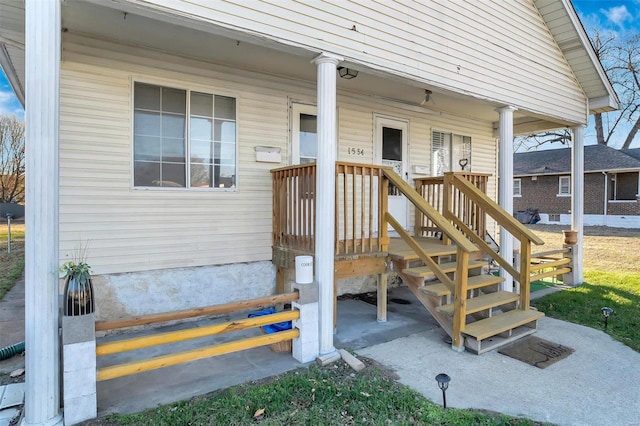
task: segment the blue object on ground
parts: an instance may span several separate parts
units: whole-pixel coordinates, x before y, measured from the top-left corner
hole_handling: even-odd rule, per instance
[[[265,333],[269,334],[290,329],[292,328],[292,321],[284,321],[286,322],[281,322],[263,326],[262,327]],[[271,308],[265,310],[249,313],[248,316],[250,318],[260,316],[268,315],[276,313],[275,309]]]

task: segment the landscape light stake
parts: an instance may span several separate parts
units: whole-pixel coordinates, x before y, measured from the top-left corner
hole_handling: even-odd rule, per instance
[[[604,307],[601,309],[604,317],[604,330],[607,331],[608,323],[608,319],[613,313],[614,315],[614,310],[612,308],[608,307]]]
[[[447,409],[446,408],[446,391],[448,387],[449,383],[451,379],[447,374],[443,373],[436,375],[436,380],[440,389],[442,390],[443,398],[443,408]]]

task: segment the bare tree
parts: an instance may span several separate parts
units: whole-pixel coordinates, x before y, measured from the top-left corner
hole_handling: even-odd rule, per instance
[[[616,141],[624,140],[621,149],[629,148],[640,130],[640,34],[634,33],[622,34],[611,32],[603,32],[595,28],[590,35],[590,39],[595,52],[620,100],[620,110],[611,112],[594,114],[596,139],[598,144],[609,145]],[[546,143],[560,143],[568,146],[571,139],[569,131],[562,129],[517,138],[515,148],[521,150],[527,150],[534,149]]]
[[[23,121],[21,121],[14,116],[0,115],[0,202],[20,202],[24,201],[25,191],[24,187],[25,165],[25,126]]]

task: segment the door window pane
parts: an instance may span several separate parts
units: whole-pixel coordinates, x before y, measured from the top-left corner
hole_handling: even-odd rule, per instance
[[[388,127],[383,127],[382,132],[382,153],[383,159],[387,160],[402,161],[402,130]]]
[[[299,137],[300,147],[300,163],[303,164],[315,162],[317,158],[317,117],[314,115],[304,114],[300,114],[300,133]]]

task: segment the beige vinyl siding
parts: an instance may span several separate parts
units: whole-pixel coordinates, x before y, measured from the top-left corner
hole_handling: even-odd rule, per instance
[[[441,0],[422,2],[407,0],[386,1],[356,0],[349,1],[329,0],[320,2],[240,1],[211,2],[206,0],[184,1],[154,0],[149,2],[166,11],[288,44],[316,51],[328,51],[345,57],[346,61],[408,77],[434,86],[517,107],[530,112],[549,114],[560,119],[578,122],[586,122],[585,96],[566,61],[533,3],[528,0],[481,0],[477,1]],[[531,80],[537,81],[536,90],[532,90]]]
[[[88,259],[97,274],[129,272],[155,269],[271,260],[271,169],[289,164],[289,106],[298,99],[313,104],[316,82],[300,82],[238,70],[159,53],[97,41],[88,41],[77,37],[66,39],[61,76],[60,256],[62,262],[71,257],[81,241],[89,243]],[[215,191],[196,189],[132,189],[132,84],[134,80],[231,96],[237,98],[238,164],[238,191]],[[409,165],[429,165],[431,129],[447,130],[472,137],[474,171],[496,174],[495,141],[492,136],[492,123],[471,121],[463,118],[422,112],[419,107],[399,105],[361,95],[338,93],[339,161],[371,163],[374,157],[374,115],[379,114],[409,121]],[[282,163],[260,163],[255,161],[255,146],[273,146],[281,149]],[[365,156],[347,155],[348,146],[365,150]],[[490,188],[495,198],[495,185]]]

